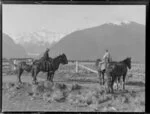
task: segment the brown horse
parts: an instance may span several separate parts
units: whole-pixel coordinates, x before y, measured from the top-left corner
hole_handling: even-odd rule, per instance
[[[119,62],[110,62],[107,67],[106,69],[106,73],[105,71],[107,78],[107,80],[108,92],[112,92],[113,94],[113,87],[114,81],[118,80],[120,83],[120,79],[123,75],[123,83],[122,87],[123,85],[123,91],[125,88],[125,80],[128,69],[127,68],[131,69],[131,58],[129,57],[127,58],[126,59]]]
[[[60,55],[53,59],[52,60],[50,59],[47,61],[38,61],[40,62],[36,61],[32,66],[32,72],[33,82],[34,84],[38,83],[35,81],[37,80],[36,77],[38,74],[38,73],[42,71],[43,72],[47,72],[47,80],[53,82],[53,77],[56,70],[58,70],[60,64],[68,64],[68,62],[67,58],[65,54],[61,54],[63,55]]]
[[[13,65],[16,67],[17,75],[18,73],[17,78],[18,82],[17,80],[18,83],[22,83],[21,78],[22,73],[25,71],[29,73],[30,72],[32,72],[32,68],[33,64],[36,64],[42,62],[43,58],[39,58],[41,59],[36,60],[35,59],[31,65],[28,64],[24,61],[19,62],[16,66],[16,64]],[[49,61],[51,62],[52,60],[53,59],[49,57]]]
[[[18,81],[18,83],[22,83],[21,78],[21,76],[24,71],[31,72],[32,67],[33,66],[25,63],[27,62],[23,61],[21,62],[17,65],[16,66],[17,69],[16,69],[18,73],[17,79]]]

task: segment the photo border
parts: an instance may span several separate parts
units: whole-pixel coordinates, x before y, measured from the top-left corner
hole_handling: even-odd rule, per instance
[[[31,0],[33,1],[26,0],[22,1],[10,0],[3,0],[1,1],[0,2],[0,26],[0,37],[1,51],[1,67],[0,74],[1,72],[0,81],[0,88],[1,86],[0,93],[0,112],[2,112],[2,25],[3,27],[2,18],[2,9],[3,11],[2,5],[7,4],[25,4],[42,5],[146,5],[146,25],[145,23],[146,29],[145,52],[147,51],[148,41],[149,27],[149,0],[118,0],[109,0],[93,1],[77,1],[73,0],[67,1],[51,1],[43,0],[45,1],[39,0]],[[150,108],[147,107],[150,105],[148,101],[150,101],[149,98],[150,100],[148,93],[149,95],[148,88],[148,79],[150,82],[148,75],[147,65],[148,59],[146,59],[148,55],[148,54],[144,53],[146,54],[145,57],[145,86],[146,84],[145,91],[146,96],[145,99],[145,112],[150,112]],[[43,111],[39,112],[37,113],[43,113]],[[36,112],[31,112],[34,113]]]

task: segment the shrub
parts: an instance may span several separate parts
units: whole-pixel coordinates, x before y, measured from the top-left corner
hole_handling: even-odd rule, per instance
[[[39,94],[44,93],[45,87],[42,85],[32,85],[32,92],[35,94]]]
[[[78,84],[74,84],[74,86],[73,84],[71,89],[72,91],[79,90],[83,87],[82,86]]]
[[[51,92],[47,92],[43,94],[43,100],[47,102],[52,102],[53,100],[51,96],[52,96],[52,93]]]
[[[61,83],[56,83],[55,85],[55,89],[57,89],[57,88],[61,90],[63,90],[67,89],[67,86],[65,84]]]

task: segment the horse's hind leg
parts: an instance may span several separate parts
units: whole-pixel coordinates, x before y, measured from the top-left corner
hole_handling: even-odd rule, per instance
[[[34,69],[32,73],[33,81],[32,82],[33,84],[37,84],[37,80],[36,77],[39,72],[38,72],[36,68],[35,71]]]
[[[54,73],[51,73],[50,79],[53,84]]]
[[[18,71],[17,82],[21,84],[22,83],[21,78],[22,72],[23,74],[23,69],[19,68],[21,69],[18,69]]]

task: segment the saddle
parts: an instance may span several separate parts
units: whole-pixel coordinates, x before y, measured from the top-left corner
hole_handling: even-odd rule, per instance
[[[33,63],[33,64],[37,63],[48,62],[52,63],[52,61],[53,59],[49,57],[48,60],[45,60],[43,57],[38,60],[35,60]]]

